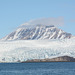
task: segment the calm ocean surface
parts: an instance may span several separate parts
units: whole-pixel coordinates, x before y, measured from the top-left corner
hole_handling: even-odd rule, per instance
[[[49,62],[47,63],[0,63],[0,75],[75,75],[75,62]]]

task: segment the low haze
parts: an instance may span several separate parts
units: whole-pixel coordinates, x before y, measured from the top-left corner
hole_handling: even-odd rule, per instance
[[[44,25],[52,25],[59,26],[63,26],[64,24],[64,18],[60,17],[56,18],[52,17],[48,18],[42,18],[31,20],[27,22],[26,22],[23,24],[21,25],[29,25],[27,24],[31,25],[35,25],[39,24]]]

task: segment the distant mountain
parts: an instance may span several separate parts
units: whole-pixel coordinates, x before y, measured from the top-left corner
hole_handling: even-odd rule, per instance
[[[8,35],[0,40],[0,62],[24,62],[22,61],[26,62],[30,62],[35,61],[33,62],[38,62],[42,61],[40,62],[46,61],[44,62],[55,61],[75,61],[75,36],[73,36],[69,33],[65,32],[62,30],[58,28],[53,25],[46,25],[36,24],[38,25],[34,24],[34,25],[32,24],[26,23],[20,26],[13,32]],[[65,57],[66,56],[71,56],[69,57]],[[60,56],[64,56],[64,57],[60,57]],[[48,40],[50,39],[51,39],[53,40]],[[12,39],[14,41],[11,41]],[[47,40],[45,40],[46,38]],[[9,39],[10,41],[8,41]],[[3,40],[5,41],[2,41]]]
[[[1,39],[4,40],[32,40],[37,39],[35,40],[41,39],[39,40],[48,39],[68,39],[72,37],[73,36],[69,33],[64,32],[63,30],[59,29],[53,25],[36,25],[34,26],[33,24],[32,28],[30,25],[26,26],[22,25],[24,26],[21,26],[15,30],[15,31],[3,38]]]

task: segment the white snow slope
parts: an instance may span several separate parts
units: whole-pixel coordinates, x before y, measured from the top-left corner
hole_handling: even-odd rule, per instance
[[[23,40],[9,41],[0,41],[0,62],[12,62],[25,61],[29,59],[38,59],[51,58],[61,56],[67,55],[70,56],[75,57],[75,38],[71,38],[73,39],[69,39],[57,40]]]
[[[72,37],[73,36],[69,33],[67,33],[62,30],[58,28],[53,25],[35,25],[34,27],[34,24],[32,28],[30,24],[30,27],[29,24],[27,28],[27,26],[20,27],[10,34],[0,40],[37,40],[41,39],[39,40],[50,39],[68,39]]]

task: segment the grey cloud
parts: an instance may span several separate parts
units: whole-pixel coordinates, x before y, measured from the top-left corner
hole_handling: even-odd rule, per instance
[[[70,20],[70,22],[74,22],[75,24],[75,19],[71,19],[73,20]]]
[[[65,18],[61,17],[56,18],[53,17],[49,18],[42,18],[31,20],[21,25],[35,25],[39,24],[44,25],[51,25],[60,26],[64,25],[64,19]]]

